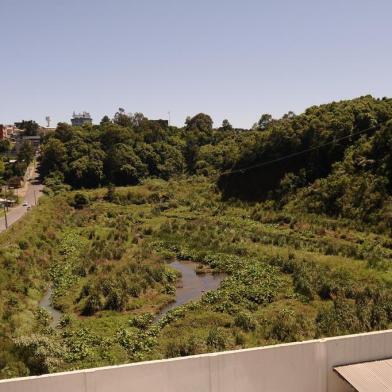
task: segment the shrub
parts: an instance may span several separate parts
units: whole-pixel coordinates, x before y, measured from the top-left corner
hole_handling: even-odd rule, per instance
[[[288,342],[297,341],[309,336],[309,323],[305,319],[303,314],[299,314],[290,309],[281,309],[270,321],[269,331],[267,333],[267,337],[271,339],[277,340],[280,342]]]
[[[217,327],[213,327],[209,332],[207,337],[206,342],[209,348],[216,350],[224,350],[227,346],[227,338],[226,338],[224,329]]]
[[[66,348],[49,337],[44,335],[32,334],[34,335],[20,337],[14,341],[15,343],[18,355],[23,359],[23,361],[29,369],[31,375],[38,375],[55,371],[59,366],[65,353]]]
[[[205,351],[205,344],[199,339],[193,336],[186,338],[180,337],[170,341],[166,346],[165,351],[165,356],[170,358],[171,357],[185,356],[194,355]]]
[[[72,206],[76,208],[76,209],[80,209],[88,205],[89,205],[90,202],[88,197],[86,194],[79,192],[75,194],[72,202]]]
[[[250,314],[243,312],[241,312],[237,314],[237,315],[234,322],[236,326],[247,332],[248,331],[254,330],[256,326],[256,323]]]
[[[25,250],[27,249],[29,245],[27,241],[25,240],[20,240],[19,243],[19,247],[21,250]]]
[[[145,330],[151,325],[154,320],[154,316],[150,313],[146,313],[141,315],[135,316],[131,319],[129,320],[129,324],[130,326]]]
[[[98,293],[91,293],[87,298],[84,306],[82,310],[82,314],[88,316],[95,314],[97,311],[101,310],[102,306],[101,298],[100,297]]]

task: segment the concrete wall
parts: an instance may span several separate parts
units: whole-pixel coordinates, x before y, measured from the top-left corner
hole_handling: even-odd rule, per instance
[[[49,375],[0,381],[0,392],[141,392],[148,391],[171,392],[316,392],[342,392],[351,391],[350,387],[333,372],[333,366],[392,357],[392,330],[296,343],[173,359],[148,362]]]

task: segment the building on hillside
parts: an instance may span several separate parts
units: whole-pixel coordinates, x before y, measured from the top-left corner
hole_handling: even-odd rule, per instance
[[[15,189],[20,188],[24,185],[24,177],[22,176],[14,176],[16,177],[11,177],[7,182],[8,187],[11,188]]]
[[[32,147],[38,148],[40,146],[41,140],[41,136],[37,135],[35,136],[22,136],[22,142],[28,141],[29,142],[34,146]]]
[[[32,136],[23,136],[23,134],[20,134],[18,138],[16,138],[16,142],[15,147],[16,152],[18,153],[21,147],[24,142],[30,142],[36,152],[39,148],[41,143],[41,137],[40,135]]]
[[[6,125],[0,124],[0,139],[10,139],[16,136],[16,134],[20,132],[20,130],[14,125]]]
[[[4,207],[4,205],[8,207],[11,207],[16,203],[15,200],[0,198],[0,206],[3,207]]]
[[[54,132],[57,129],[54,127],[50,127],[40,126],[38,130],[38,134],[41,136],[45,136],[49,134]]]
[[[81,126],[85,124],[92,124],[92,119],[89,113],[87,112],[83,112],[78,114],[74,112],[72,118],[71,117],[71,122],[73,126]]]
[[[150,120],[148,121],[152,124],[156,124],[161,127],[166,128],[169,126],[169,121],[167,120],[162,119],[158,119],[156,120]]]
[[[6,125],[0,125],[0,139],[6,139],[7,137],[7,132],[5,126]]]

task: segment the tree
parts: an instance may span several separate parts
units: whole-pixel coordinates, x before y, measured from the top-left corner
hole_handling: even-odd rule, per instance
[[[158,171],[157,167],[161,162],[161,158],[156,150],[158,149],[160,144],[158,143],[149,144],[145,143],[138,143],[135,147],[135,152],[144,164],[146,164],[150,175],[158,175]]]
[[[187,122],[186,127],[188,132],[196,132],[201,136],[206,137],[211,136],[212,130],[213,122],[212,118],[208,115],[203,113],[200,113],[191,118],[187,118]]]
[[[131,146],[124,144],[117,144],[108,152],[105,167],[108,180],[118,185],[136,184],[148,173],[146,165],[139,158]]]
[[[25,131],[24,134],[27,136],[36,136],[38,132],[39,126],[35,121],[31,120],[25,121],[27,120],[24,120],[20,122],[16,122],[15,125],[18,128]]]
[[[59,123],[55,131],[54,136],[60,140],[65,143],[65,142],[69,141],[73,138],[75,131],[74,133],[74,128],[70,125],[66,123]]]
[[[210,116],[204,113],[200,113],[191,118],[187,118],[186,123],[186,143],[184,155],[188,168],[189,172],[193,173],[195,170],[195,166],[197,161],[197,157],[199,152],[199,148],[203,145],[210,143],[212,139],[212,130],[213,122]]]
[[[273,121],[272,115],[268,114],[263,114],[260,118],[257,124],[257,129],[260,130],[266,130]]]
[[[119,108],[117,112],[115,114],[113,120],[114,123],[123,127],[132,127],[132,120],[130,116],[131,115],[126,114],[124,109],[123,108]]]
[[[68,163],[68,171],[67,176],[68,182],[77,187],[96,187],[101,184],[104,176],[104,172],[103,168],[106,155],[98,143],[91,143],[89,144],[81,142],[81,148],[80,153],[76,152],[75,157],[76,159]]]
[[[100,124],[101,125],[107,124],[112,122],[111,121],[110,118],[106,115],[101,119]]]
[[[233,128],[229,121],[226,119],[224,119],[222,123],[222,125],[221,129],[225,131],[229,131],[233,130]]]
[[[80,192],[75,194],[73,199],[72,204],[76,209],[81,209],[86,206],[89,205],[90,202],[88,196],[85,194]]]
[[[137,127],[141,125],[144,121],[148,120],[144,115],[143,113],[139,112],[134,112],[130,117],[132,125],[132,126]]]
[[[55,138],[50,138],[47,143],[43,145],[41,158],[41,162],[40,169],[43,175],[47,175],[52,172],[59,171],[64,173],[66,169],[67,159],[67,153],[63,142]]]
[[[286,119],[290,120],[294,118],[296,116],[294,112],[292,111],[291,111],[287,112],[287,113],[283,115],[282,119]]]
[[[32,144],[28,141],[24,141],[21,146],[18,153],[17,157],[18,161],[25,162],[27,165],[33,160],[34,156],[34,150]]]
[[[11,148],[11,144],[9,140],[7,139],[1,139],[0,142],[0,153],[7,153],[9,152]]]
[[[117,124],[110,124],[106,125],[100,137],[101,142],[104,149],[106,151],[110,150],[114,145],[119,144],[131,144],[132,138],[133,140],[134,135],[133,131],[128,128],[121,126]]]
[[[181,150],[167,143],[162,142],[154,144],[155,151],[159,154],[160,162],[157,167],[159,176],[165,179],[168,179],[172,176],[183,172],[185,165],[184,158],[181,152]]]

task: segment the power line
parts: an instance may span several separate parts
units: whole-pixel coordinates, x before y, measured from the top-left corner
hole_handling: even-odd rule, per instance
[[[218,174],[221,176],[231,174],[240,173],[256,168],[266,166],[270,164],[278,162],[313,151],[324,147],[341,141],[361,134],[369,131],[377,129],[377,127],[372,127],[344,136],[318,146],[313,147],[300,151],[277,158],[267,161],[252,165],[241,169],[231,170]]]

